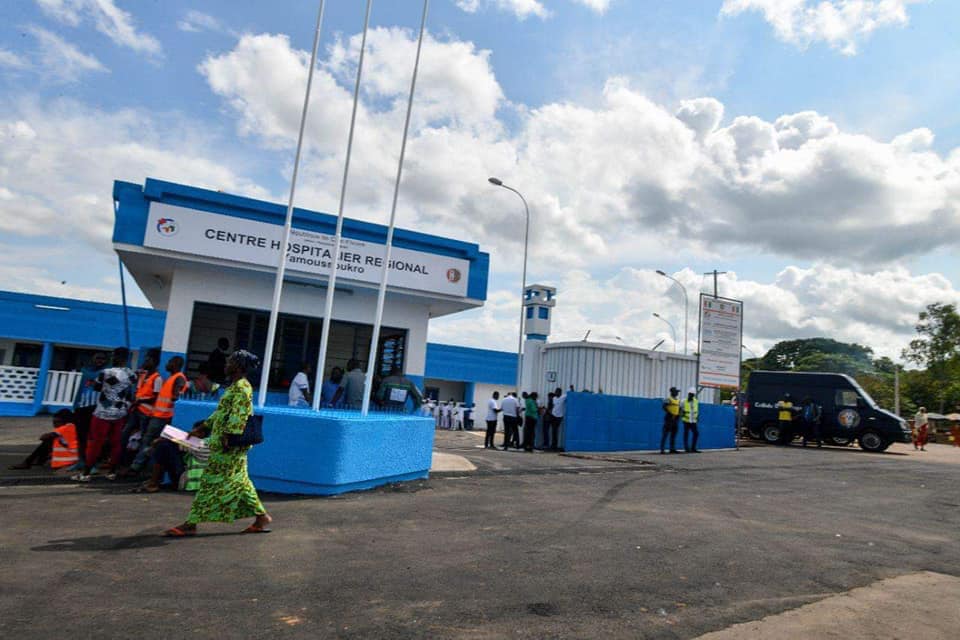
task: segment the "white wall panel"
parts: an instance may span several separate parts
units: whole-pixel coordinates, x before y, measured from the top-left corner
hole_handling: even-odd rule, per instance
[[[685,393],[688,388],[696,385],[697,357],[627,347],[623,346],[584,342],[566,343],[547,343],[543,349],[541,369],[537,382],[524,385],[538,391],[541,395],[559,386],[565,390],[572,384],[577,391],[588,390],[605,394],[637,397],[662,397],[667,395],[670,387],[675,386]],[[703,402],[712,402],[714,398],[714,389],[704,389],[699,396]],[[552,383],[546,378],[551,371],[557,377]]]

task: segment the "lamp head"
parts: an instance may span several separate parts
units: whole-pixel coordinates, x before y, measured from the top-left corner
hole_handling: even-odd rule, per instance
[[[662,276],[666,276],[666,273],[662,270],[657,269],[656,272],[657,274]]]
[[[498,178],[494,177],[490,177],[487,181],[496,186],[503,186],[503,181]]]

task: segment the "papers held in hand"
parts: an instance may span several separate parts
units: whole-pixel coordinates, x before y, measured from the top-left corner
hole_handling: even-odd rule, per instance
[[[192,436],[187,432],[170,425],[166,425],[161,432],[161,437],[169,440],[193,452],[201,451],[205,452],[209,449],[202,439]]]

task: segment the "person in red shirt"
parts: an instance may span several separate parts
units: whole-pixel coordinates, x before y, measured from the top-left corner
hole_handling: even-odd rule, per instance
[[[78,463],[78,446],[77,429],[73,423],[74,415],[69,409],[62,409],[53,416],[53,430],[41,436],[39,445],[24,461],[8,468],[15,470],[22,470],[29,469],[35,465],[43,465],[49,460],[52,469],[57,470],[70,467]]]

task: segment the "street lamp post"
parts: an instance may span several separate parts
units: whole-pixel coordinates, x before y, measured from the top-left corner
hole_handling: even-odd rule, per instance
[[[674,352],[676,352],[677,335],[675,327],[667,320],[655,311],[652,315],[657,318],[666,323],[670,327],[672,334],[674,345]]]
[[[672,281],[679,286],[683,294],[684,300],[684,350],[683,348],[684,355],[688,355],[688,328],[689,308],[689,304],[687,291],[683,284],[673,277],[661,270],[657,270],[656,273]]]
[[[753,359],[757,359],[757,354],[751,349],[744,344],[741,345],[742,350],[746,350],[752,357]]]
[[[517,359],[517,373],[516,377],[517,391],[522,391],[522,356],[523,334],[524,312],[524,296],[525,298],[529,231],[530,217],[529,208],[527,202],[521,193],[517,190],[505,184],[499,178],[491,177],[487,181],[496,186],[501,187],[513,192],[518,195],[523,203],[525,210],[525,221],[524,252],[520,312],[520,320],[518,340]]]

